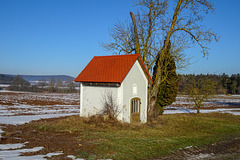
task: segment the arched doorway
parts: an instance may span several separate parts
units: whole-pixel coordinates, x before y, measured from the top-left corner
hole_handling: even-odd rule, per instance
[[[140,122],[140,114],[141,102],[139,98],[132,98],[131,101],[131,105],[130,107],[131,111],[130,109],[131,115],[131,123],[136,123]]]

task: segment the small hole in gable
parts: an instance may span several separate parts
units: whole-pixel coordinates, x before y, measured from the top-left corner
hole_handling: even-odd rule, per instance
[[[133,95],[137,95],[137,85],[135,84],[133,84]]]

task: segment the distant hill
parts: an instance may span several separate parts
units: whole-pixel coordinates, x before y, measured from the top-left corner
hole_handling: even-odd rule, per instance
[[[20,75],[24,80],[25,78],[25,80],[30,82],[31,81],[39,81],[41,80],[50,81],[51,78],[53,78],[57,81],[58,79],[62,79],[62,81],[68,81],[72,80],[70,81],[74,80],[74,77],[69,76],[65,75]]]
[[[38,81],[44,80],[46,81],[50,81],[51,78],[53,78],[57,81],[58,79],[62,79],[62,81],[73,81],[74,79],[75,78],[70,76],[64,75],[20,75],[22,78],[29,82]],[[0,74],[0,84],[11,84],[13,80],[16,75],[4,74]]]

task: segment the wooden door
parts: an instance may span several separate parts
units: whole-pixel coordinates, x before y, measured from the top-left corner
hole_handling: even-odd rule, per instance
[[[139,123],[140,121],[140,109],[141,103],[139,98],[134,98],[132,99],[131,100],[131,107],[130,105],[131,109],[130,107],[131,111],[130,109],[131,115],[131,123]]]

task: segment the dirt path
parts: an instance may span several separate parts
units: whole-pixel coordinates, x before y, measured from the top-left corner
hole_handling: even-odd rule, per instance
[[[240,139],[232,137],[231,139],[226,139],[222,141],[221,142],[206,146],[207,147],[202,148],[194,147],[190,147],[183,149],[181,149],[171,155],[164,157],[160,157],[155,159],[162,160],[170,160],[168,159],[175,160],[220,160],[230,160],[228,159],[235,160],[239,160],[240,158]]]

